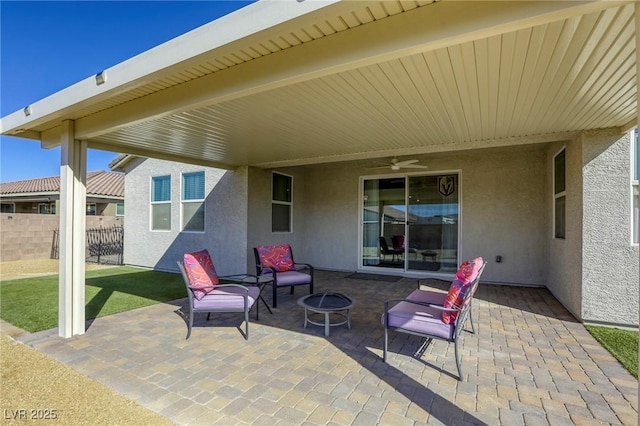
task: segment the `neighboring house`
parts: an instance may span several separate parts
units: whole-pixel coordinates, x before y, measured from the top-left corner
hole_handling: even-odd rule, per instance
[[[0,183],[0,204],[2,213],[24,213],[47,214],[58,214],[60,199],[60,176],[55,176],[10,182]],[[95,171],[87,173],[86,196],[86,214],[93,216],[124,216],[124,175],[118,172],[110,171]]]
[[[2,119],[2,134],[36,140],[46,147],[63,146],[62,171],[68,178],[62,192],[70,213],[62,224],[66,262],[60,273],[60,335],[84,334],[82,247],[76,234],[82,231],[80,168],[88,146],[155,159],[120,159],[127,173],[126,198],[137,200],[127,211],[125,262],[173,271],[183,252],[209,248],[221,273],[239,273],[254,269],[252,248],[258,244],[292,243],[297,259],[325,269],[450,278],[458,261],[479,255],[488,260],[482,282],[544,286],[582,322],[638,326],[638,251],[637,236],[637,174],[632,130],[637,124],[636,22],[640,21],[634,2],[468,2],[419,0],[414,2],[358,1],[259,1],[97,74]],[[393,267],[378,264],[379,235],[403,235],[410,255]],[[427,165],[428,169],[402,168],[390,159],[409,165]],[[381,160],[389,160],[388,169],[377,169]],[[404,224],[395,216],[401,211],[407,215]]]

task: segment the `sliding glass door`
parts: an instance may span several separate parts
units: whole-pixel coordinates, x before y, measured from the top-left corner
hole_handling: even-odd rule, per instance
[[[409,218],[407,224],[408,269],[444,272],[455,272],[457,267],[459,211],[458,190],[458,178],[457,174],[444,175],[409,177],[408,207]]]
[[[459,201],[458,174],[450,174],[415,176],[403,176],[380,179],[363,179],[362,230],[362,267],[377,267],[419,271],[448,272],[455,272],[457,265],[459,218]]]
[[[394,245],[397,236],[404,235],[406,219],[405,214],[406,210],[405,205],[406,193],[404,177],[385,179],[370,179],[364,181],[364,195],[362,216],[363,222],[363,239],[362,266],[375,266],[391,268],[404,268],[404,251]]]

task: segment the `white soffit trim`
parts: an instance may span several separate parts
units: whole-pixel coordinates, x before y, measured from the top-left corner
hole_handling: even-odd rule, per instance
[[[90,138],[142,121],[196,107],[200,104],[212,104],[319,76],[325,73],[348,69],[420,51],[433,49],[552,21],[556,21],[630,2],[597,1],[575,2],[487,2],[487,10],[500,11],[479,16],[473,24],[451,20],[426,23],[421,17],[428,18],[422,11],[412,15],[418,22],[390,20],[383,27],[394,27],[394,37],[390,40],[387,33],[378,35],[362,27],[321,42],[311,43],[300,49],[292,49],[308,53],[305,61],[283,61],[282,56],[294,58],[298,53],[280,52],[280,62],[270,57],[269,78],[265,73],[265,66],[252,78],[239,70],[249,71],[260,64],[246,64],[235,72],[206,77],[159,92],[77,121],[76,128],[78,138]],[[259,40],[266,29],[295,19],[338,2],[334,1],[306,1],[302,3],[291,1],[262,1],[235,12],[108,69],[109,83],[97,87],[92,77],[32,105],[32,113],[28,118],[20,111],[2,119],[0,129],[4,134],[12,134],[19,129],[27,129],[27,133],[20,133],[20,137],[31,137],[29,130],[40,124],[56,122],[71,112],[153,81],[185,65],[198,60],[198,56],[232,43],[242,37],[253,37]],[[45,146],[56,146],[59,142],[59,128],[50,128],[47,132],[36,133]],[[202,85],[211,79],[225,83],[218,93],[209,84],[204,91]],[[464,10],[470,6],[454,1],[445,1],[449,6],[458,4],[460,14],[465,15]],[[217,38],[218,33],[224,33],[229,29],[223,40]],[[341,6],[346,7],[353,2],[342,2]],[[211,33],[216,33],[216,42],[212,40]],[[107,91],[106,86],[114,88]]]
[[[0,134],[13,134],[23,127],[31,127],[43,121],[53,120],[56,116],[62,117],[66,112],[118,94],[153,80],[167,73],[175,66],[210,51],[307,14],[339,2],[339,0],[319,0],[298,2],[297,0],[262,0],[240,9],[173,39],[131,58],[104,71],[108,77],[108,84],[96,85],[95,76],[91,76],[50,96],[31,104],[31,114],[26,117],[21,109],[0,119]],[[33,133],[20,132],[20,137],[36,138]]]
[[[480,10],[462,2],[440,2],[441,8],[421,8],[403,16],[396,15],[380,21],[373,25],[365,25],[267,56],[142,97],[76,121],[76,131],[79,138],[89,139],[138,123],[275,89],[327,75],[410,55],[510,32],[544,23],[556,21],[627,3],[621,2],[485,2]],[[456,17],[456,21],[446,17]]]

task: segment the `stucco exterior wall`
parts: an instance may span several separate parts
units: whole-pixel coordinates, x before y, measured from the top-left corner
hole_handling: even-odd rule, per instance
[[[639,277],[638,246],[631,245],[630,162],[630,136],[614,130],[588,132],[565,144],[553,144],[547,149],[548,221],[549,250],[547,287],[560,302],[582,322],[592,323],[638,326],[638,285]],[[553,157],[566,144],[566,239],[553,239]],[[626,303],[611,303],[619,299],[622,294]]]
[[[582,312],[581,302],[582,298],[582,175],[581,171],[582,157],[581,144],[579,140],[573,140],[549,145],[546,153],[545,176],[547,183],[545,198],[546,212],[548,227],[543,231],[549,248],[548,264],[547,287],[556,298],[577,318],[581,318]],[[565,239],[558,239],[554,237],[554,209],[553,178],[554,158],[564,147],[566,151],[566,178],[565,182],[566,194],[566,228]]]
[[[127,171],[125,183],[125,199],[133,202],[127,202],[125,213],[126,220],[124,260],[126,264],[150,267],[161,270],[177,271],[176,261],[181,260],[183,253],[207,249],[212,253],[217,272],[223,275],[246,272],[247,232],[247,168],[240,168],[232,172],[211,168],[151,159],[134,163]],[[181,232],[181,173],[205,170],[205,233]],[[171,219],[172,223],[170,231],[152,231],[150,224],[150,199],[151,177],[167,175],[171,174]]]
[[[242,265],[235,264],[233,273],[254,272],[253,247],[260,244],[292,243],[296,261],[313,263],[317,268],[354,271],[359,268],[359,195],[362,176],[371,176],[368,162],[327,164],[312,166],[285,168],[274,171],[293,176],[293,229],[291,233],[271,233],[271,200],[272,170],[249,168],[231,173],[206,169],[207,192],[215,188],[207,197],[207,234],[179,233],[180,215],[180,173],[204,168],[155,160],[147,160],[128,171],[126,182],[126,198],[145,201],[127,204],[126,217],[128,224],[125,240],[125,263],[174,270],[175,261],[182,253],[206,247],[213,252],[217,266],[230,253],[235,253],[231,262],[244,259]],[[545,188],[545,150],[542,146],[532,145],[504,149],[478,150],[438,156],[416,157],[429,166],[428,173],[460,171],[461,210],[460,259],[482,256],[490,262],[484,276],[487,281],[536,285],[545,285],[546,273],[545,267],[546,249],[544,234],[547,219],[544,200]],[[172,175],[172,232],[150,231],[149,195],[151,176]],[[502,263],[494,262],[497,255],[502,256]],[[392,173],[383,173],[380,177],[391,177]]]
[[[582,135],[583,211],[583,266],[582,319],[586,322],[607,323],[636,325],[638,316],[638,284],[639,279],[638,246],[631,245],[631,217],[630,180],[631,172],[629,158],[631,137],[628,133],[621,137],[619,133],[592,132]],[[619,295],[624,295],[622,301]]]
[[[544,175],[544,153],[539,145],[500,150],[481,150],[453,156],[450,161],[457,163],[462,171],[461,187],[462,193],[461,236],[461,248],[460,261],[480,255],[489,262],[483,273],[483,280],[491,282],[532,285],[546,285],[546,275],[544,262],[546,255],[543,230],[546,226],[544,203],[545,184]],[[496,255],[502,257],[500,264],[495,261]]]
[[[309,250],[307,246],[308,236],[307,228],[309,210],[307,188],[306,169],[302,167],[295,168],[284,168],[273,170],[269,170],[254,168],[249,168],[248,175],[249,191],[248,204],[247,261],[247,270],[251,273],[255,273],[255,264],[253,248],[258,245],[272,245],[286,243],[291,244],[294,252],[294,258],[296,262],[311,263],[309,259]],[[272,186],[272,175],[274,171],[292,177],[292,212],[293,216],[292,225],[292,232],[272,232],[272,215],[271,208]]]
[[[307,190],[309,203],[306,209],[308,213],[307,222],[308,243],[306,249],[315,266],[319,268],[349,271],[355,271],[358,267],[358,251],[359,243],[358,238],[359,216],[359,178],[361,170],[347,165],[339,164],[315,166],[308,169],[308,181]]]
[[[461,170],[461,236],[460,259],[482,256],[490,262],[482,277],[488,281],[538,285],[545,285],[546,273],[544,263],[546,256],[544,233],[546,222],[544,199],[545,188],[544,149],[538,145],[496,150],[482,150],[428,157],[413,156],[429,166],[428,173]],[[359,189],[361,176],[371,175],[370,165],[362,164],[337,164],[308,167],[307,175],[306,238],[309,257],[320,268],[354,271],[358,268]],[[497,255],[502,256],[502,263],[494,263]],[[395,175],[390,173],[381,176],[390,177]]]

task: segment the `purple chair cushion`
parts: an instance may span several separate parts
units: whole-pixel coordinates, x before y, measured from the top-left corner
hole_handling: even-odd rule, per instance
[[[447,295],[447,293],[416,289],[405,299],[442,306],[443,306]]]
[[[236,310],[243,311],[244,307],[244,300],[243,296],[245,292],[244,288],[235,287],[217,286],[214,290],[205,295],[201,300],[194,300],[194,309],[204,309],[212,311],[223,311]],[[248,294],[248,309],[252,306],[259,297],[259,288],[256,286],[247,286]]]
[[[442,319],[441,311],[437,309],[406,302],[400,302],[388,310],[388,326],[423,334],[437,336],[445,339],[452,340],[454,333],[455,324],[445,324]],[[385,314],[382,314],[382,320],[384,325]]]
[[[277,286],[288,286],[302,284],[310,284],[312,279],[311,275],[304,273],[296,271],[289,271],[285,272],[280,272],[276,274],[277,278]]]

